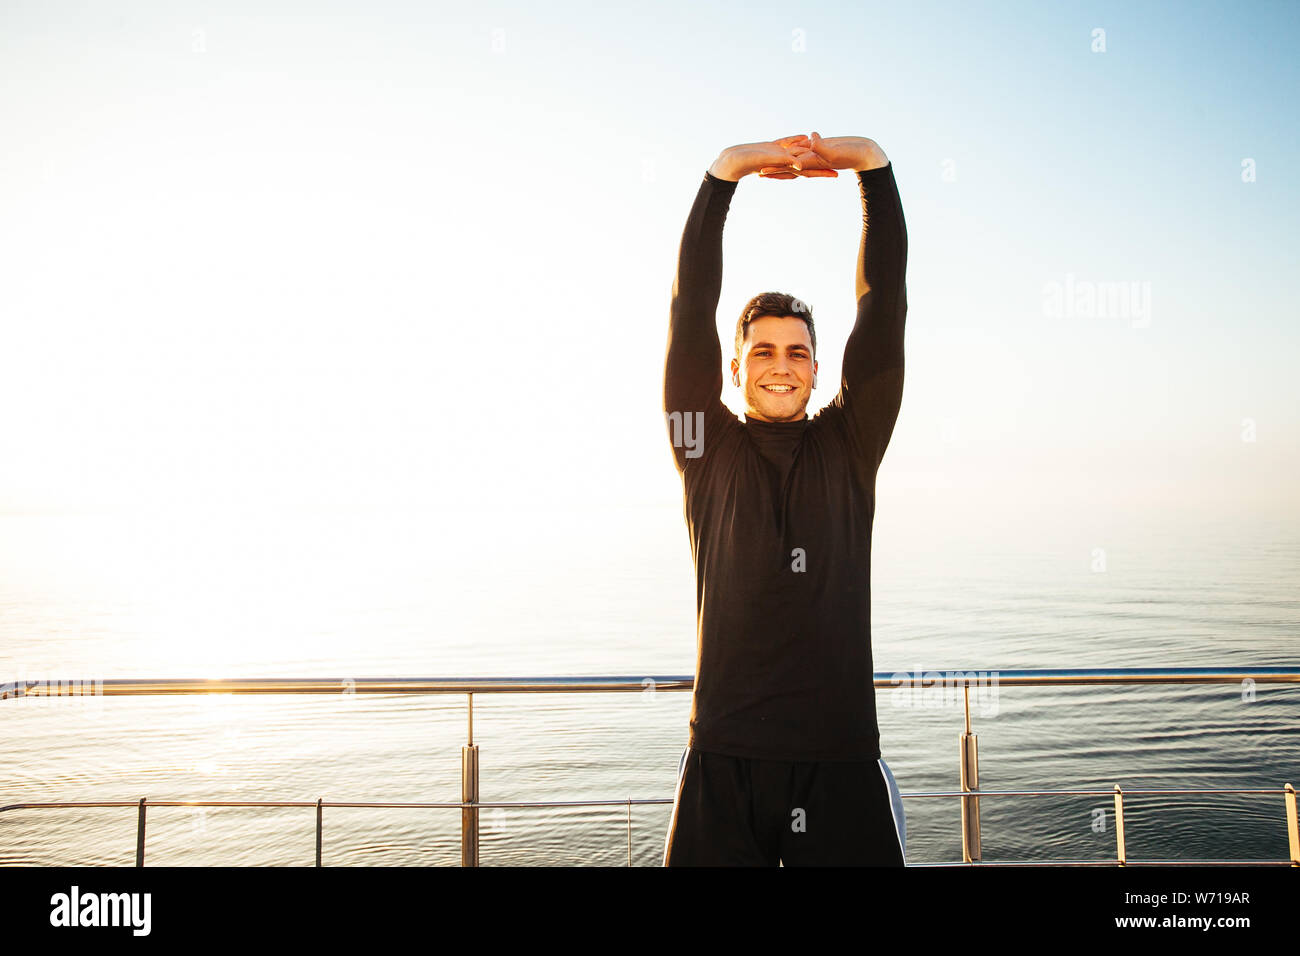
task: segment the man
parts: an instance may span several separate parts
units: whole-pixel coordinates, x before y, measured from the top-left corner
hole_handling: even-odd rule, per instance
[[[860,137],[823,138],[816,134],[726,148],[707,171],[684,229],[670,315],[664,402],[679,471],[697,578],[697,666],[688,745],[683,754],[665,849],[664,865],[903,865],[905,841],[901,799],[879,749],[870,640],[870,549],[876,473],[899,412],[903,382],[906,228],[891,164],[876,142]],[[817,382],[816,337],[809,306],[782,293],[764,293],[749,301],[737,325],[731,380],[744,394],[745,418],[739,422],[721,401],[722,357],[715,321],[721,286],[723,224],[738,181],[754,173],[768,178],[835,177],[840,168],[857,173],[864,211],[856,281],[857,319],[844,351],[840,389],[833,401],[810,420],[805,410]]]

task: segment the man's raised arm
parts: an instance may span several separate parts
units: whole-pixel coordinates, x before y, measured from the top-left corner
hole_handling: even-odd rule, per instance
[[[891,162],[874,141],[856,136],[823,139],[813,132],[812,147],[833,168],[853,168],[859,180],[863,220],[856,274],[857,313],[843,356],[841,390],[835,401],[846,409],[863,449],[878,464],[889,442],[900,409],[904,374],[904,330],[907,307],[905,277],[907,254],[906,226]]]
[[[707,406],[720,400],[722,384],[721,349],[716,327],[716,311],[721,291],[723,226],[737,182],[726,180],[706,171],[686,224],[679,250],[678,266],[673,288],[665,366],[664,407],[679,469],[683,469],[688,458],[695,457],[694,438]]]
[[[683,232],[673,290],[665,368],[664,409],[679,471],[702,453],[699,424],[710,407],[720,404],[722,387],[722,353],[716,326],[716,313],[721,290],[723,229],[730,202],[740,178],[763,169],[799,169],[809,142],[807,136],[793,136],[774,141],[741,145],[725,148],[705,174]]]

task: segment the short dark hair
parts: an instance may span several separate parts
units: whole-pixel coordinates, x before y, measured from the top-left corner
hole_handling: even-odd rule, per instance
[[[780,317],[793,316],[801,319],[806,323],[810,336],[814,357],[816,349],[816,336],[813,318],[810,306],[802,300],[784,293],[774,292],[766,292],[755,296],[746,304],[737,323],[735,338],[735,354],[739,358],[749,325],[756,319],[769,316]]]

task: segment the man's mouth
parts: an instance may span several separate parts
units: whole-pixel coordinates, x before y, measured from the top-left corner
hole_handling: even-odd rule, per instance
[[[786,384],[781,385],[768,385],[760,386],[765,390],[775,393],[782,394],[789,393],[794,390],[794,386]]]

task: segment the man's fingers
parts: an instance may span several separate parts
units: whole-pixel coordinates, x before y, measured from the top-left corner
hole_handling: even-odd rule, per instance
[[[824,168],[830,168],[827,158],[819,153],[812,149],[797,149],[795,155],[803,165],[818,165]]]
[[[759,173],[761,178],[792,179],[802,177],[837,177],[838,173],[832,169],[806,169],[798,171],[792,171],[789,167],[772,166],[762,167]]]
[[[823,177],[836,178],[839,174],[834,170],[808,169],[797,171],[798,172],[786,170],[779,178],[789,178],[802,177],[806,178]],[[775,174],[770,174],[775,178]]]

